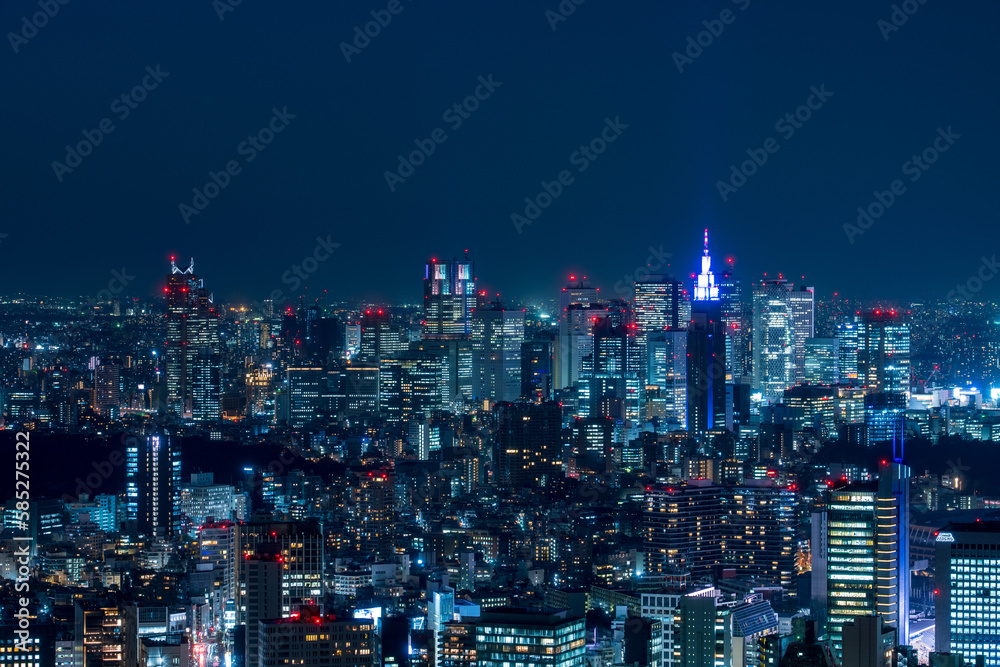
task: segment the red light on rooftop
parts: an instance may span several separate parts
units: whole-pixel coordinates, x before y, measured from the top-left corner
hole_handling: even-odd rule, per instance
[[[169,293],[169,287],[165,287],[164,290],[165,293]]]

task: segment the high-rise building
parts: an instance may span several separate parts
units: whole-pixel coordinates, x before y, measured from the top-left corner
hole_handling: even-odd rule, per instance
[[[894,667],[897,663],[893,662],[894,650],[901,642],[897,642],[897,630],[885,623],[885,619],[879,615],[873,616],[857,616],[843,627],[843,647],[842,664],[857,667]]]
[[[775,398],[794,383],[794,356],[793,315],[789,296],[792,286],[784,280],[767,280],[756,284],[753,293],[752,355],[753,389],[768,398]]]
[[[655,411],[665,421],[683,429],[687,428],[687,374],[688,370],[687,355],[688,331],[681,329],[671,329],[649,335],[646,339],[646,380],[647,402],[655,406]]]
[[[705,440],[710,431],[726,429],[726,335],[722,319],[722,305],[712,269],[708,246],[708,233],[706,229],[704,251],[701,261],[701,273],[697,276],[693,291],[692,311],[687,343],[687,426],[690,433],[698,440]]]
[[[427,352],[408,351],[398,353],[392,358],[383,360],[380,365],[379,376],[379,397],[380,415],[387,421],[393,424],[399,424],[428,417],[434,412],[443,408],[446,393],[441,358]]]
[[[840,381],[840,357],[839,338],[810,338],[805,340],[804,349],[804,374],[803,381],[808,384],[829,385],[837,385]]]
[[[646,491],[643,524],[644,543],[648,553],[647,572],[654,577],[664,576],[677,571],[688,572],[695,577],[709,575],[717,565],[732,568],[767,585],[791,588],[795,547],[795,496],[793,491],[775,486],[768,480],[751,480],[742,485],[715,486],[708,480],[689,480],[684,484],[672,486],[653,485]]]
[[[165,354],[167,373],[167,403],[183,416],[199,421],[216,421],[220,415],[220,407],[222,364],[219,330],[219,314],[213,302],[213,297],[204,286],[204,281],[195,274],[193,259],[187,269],[181,270],[172,260],[165,290],[167,305],[167,330]]]
[[[866,393],[864,397],[864,414],[865,432],[864,445],[873,446],[879,442],[890,441],[894,443],[901,442],[904,436],[905,422],[905,414],[907,406],[907,399],[905,394],[896,392],[888,393],[878,392],[874,393]]]
[[[859,382],[873,391],[882,392],[908,393],[910,389],[910,328],[895,311],[885,311],[877,310],[863,315],[858,327],[858,374]]]
[[[839,363],[840,378],[845,384],[858,381],[858,366],[859,326],[853,322],[847,322],[836,325],[835,336],[838,341]]]
[[[383,360],[391,357],[401,351],[408,349],[409,343],[407,333],[400,326],[393,322],[388,310],[376,308],[367,310],[361,314],[359,347],[357,355],[358,360],[368,363],[376,364]]]
[[[682,282],[666,275],[650,275],[649,277],[635,283],[635,312],[639,335],[643,336],[670,328],[685,328],[690,316],[690,300]]]
[[[496,433],[495,484],[505,487],[545,487],[551,485],[560,472],[561,452],[562,409],[560,404],[555,402],[533,403],[498,403],[494,409],[497,428]]]
[[[466,338],[472,334],[472,313],[476,305],[476,282],[474,264],[467,257],[462,260],[441,260],[433,259],[425,265],[423,317],[423,338],[428,339],[451,339]]]
[[[609,309],[608,317],[597,318],[592,327],[592,355],[584,359],[579,385],[579,415],[584,416],[604,414],[600,407],[601,401],[610,398],[620,401],[621,410],[608,416],[620,419],[638,420],[642,401],[640,378],[642,371],[635,325],[629,321],[630,313],[615,313]],[[616,323],[614,315],[622,316],[621,323]]]
[[[181,455],[179,442],[166,433],[154,433],[146,436],[127,436],[126,441],[126,519],[130,530],[146,535],[168,537],[180,528]]]
[[[525,339],[524,310],[506,310],[498,300],[475,310],[472,315],[473,383],[473,397],[479,400],[510,401],[518,399],[521,394],[521,346]]]
[[[287,615],[295,606],[317,604],[323,597],[324,547],[323,536],[318,524],[311,522],[279,522],[255,519],[238,524],[236,553],[238,570],[235,606],[238,624],[247,624],[247,575],[245,565],[247,557],[256,554],[272,554],[281,557],[282,571],[282,615]]]
[[[720,300],[722,307],[722,321],[726,336],[726,381],[739,383],[744,376],[750,376],[750,325],[741,281],[735,277],[732,271],[731,263],[718,279]]]
[[[1000,566],[1000,521],[978,521],[971,523],[951,523],[937,533],[935,544],[935,647],[936,651],[962,654],[969,660],[983,655],[985,665],[994,667],[1000,664],[1000,597],[997,593],[997,579]]]
[[[521,667],[573,667],[583,664],[585,651],[585,618],[570,616],[566,610],[543,610],[531,612],[526,610],[508,607],[496,607],[483,611],[476,626],[476,653],[479,667],[508,667],[515,663]]]
[[[562,389],[574,386],[579,380],[584,369],[585,360],[593,356],[593,325],[599,320],[608,316],[607,305],[598,303],[569,304],[563,312],[559,325],[559,332],[555,342],[553,357],[555,389]]]
[[[286,371],[286,379],[289,405],[288,412],[288,425],[292,428],[301,428],[318,418],[325,406],[325,399],[323,395],[323,387],[326,377],[324,369],[320,367],[289,367]]]
[[[119,412],[121,402],[120,395],[120,374],[121,368],[119,363],[112,361],[103,361],[94,369],[94,387],[95,391],[94,406],[96,411],[110,420],[118,420]]]
[[[113,598],[95,598],[93,599],[77,599],[75,603],[75,619],[74,664],[86,667],[97,665],[104,667],[128,667],[137,664],[138,631],[135,614],[129,614],[125,604]]]
[[[797,289],[792,288],[788,295],[792,319],[792,331],[793,363],[794,369],[793,380],[796,385],[804,382],[805,372],[805,344],[807,340],[814,337],[815,331],[815,291],[813,287],[802,286]]]
[[[521,350],[521,391],[520,398],[537,402],[551,400],[553,388],[553,339],[536,339],[522,343]]]
[[[560,318],[570,305],[589,305],[599,303],[598,295],[599,289],[595,287],[591,286],[590,282],[584,277],[578,280],[576,276],[569,276],[570,281],[568,285],[561,290],[559,300]]]
[[[391,470],[376,469],[357,472],[351,491],[351,527],[356,548],[364,556],[373,556],[379,559],[388,559],[395,556],[394,532],[395,489],[394,485],[395,475]]]
[[[246,607],[245,620],[246,629],[245,640],[245,667],[264,667],[270,663],[261,662],[259,657],[261,621],[280,619],[283,615],[282,603],[283,599],[283,574],[284,560],[281,554],[265,553],[252,554],[243,559],[242,567],[245,577],[245,587],[246,591],[244,599]]]
[[[203,524],[198,531],[199,558],[197,564],[199,568],[211,566],[213,574],[213,587],[209,601],[212,607],[215,625],[221,626],[226,623],[225,613],[228,606],[234,605],[236,593],[237,564],[236,560],[237,542],[237,525],[230,521],[222,521]],[[234,617],[231,621],[236,622]]]
[[[813,576],[826,576],[828,630],[835,654],[839,655],[843,648],[843,626],[858,616],[880,615],[903,636],[908,636],[909,612],[909,468],[899,460],[883,462],[879,482],[854,484],[831,491],[826,513],[826,547],[825,572],[820,568],[815,568]]]
[[[373,667],[378,664],[376,621],[364,618],[340,619],[333,615],[322,615],[304,610],[302,614],[296,617],[260,621],[259,628],[260,641],[257,662],[260,666],[307,664],[311,667]]]

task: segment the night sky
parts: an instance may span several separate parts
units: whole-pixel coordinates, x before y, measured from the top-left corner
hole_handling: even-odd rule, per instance
[[[162,287],[170,254],[196,258],[196,269],[219,299],[261,299],[276,288],[296,296],[328,289],[329,297],[419,301],[424,260],[470,253],[483,286],[509,296],[551,298],[570,273],[585,275],[607,292],[646,263],[652,249],[673,254],[671,271],[683,275],[697,269],[703,227],[710,227],[715,257],[734,257],[741,277],[802,276],[824,296],[836,291],[862,297],[915,298],[944,295],[999,251],[994,196],[998,174],[996,3],[934,0],[905,2],[893,31],[891,2],[765,3],[760,0],[685,2],[562,2],[573,13],[556,22],[559,2],[433,2],[422,0],[283,3],[243,0],[160,2],[69,1],[25,42],[22,18],[40,11],[37,0],[7,0],[0,11],[4,141],[0,225],[4,293],[93,295],[124,267],[130,293],[149,297]],[[511,218],[565,169],[573,180],[520,234]],[[897,179],[906,190],[852,244],[844,228]],[[385,174],[440,127],[447,139],[391,192]],[[231,160],[240,172],[187,224],[179,209]],[[724,202],[717,184],[752,153],[760,156],[768,138],[779,148]],[[114,128],[71,172],[52,166],[107,117]],[[297,290],[281,276],[316,250],[318,237],[338,245]],[[912,181],[903,164],[934,144],[940,130],[953,136],[934,164]],[[499,83],[458,126],[442,114],[477,90],[479,77]],[[809,101],[812,87],[831,93],[792,134],[775,123]],[[260,152],[240,144],[273,121],[274,109],[294,115]],[[592,160],[571,154],[601,135],[607,120],[619,122],[616,139]],[[700,32],[723,29],[679,71],[676,58]],[[371,11],[392,21],[355,51],[355,28],[372,21]],[[116,99],[144,82],[154,87],[132,110]],[[1000,279],[982,290],[989,298],[1000,294]]]

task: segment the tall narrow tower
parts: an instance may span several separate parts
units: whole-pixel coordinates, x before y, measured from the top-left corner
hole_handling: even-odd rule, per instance
[[[715,282],[708,245],[708,231],[706,228],[700,274],[696,277],[687,345],[687,403],[688,407],[687,422],[688,430],[699,440],[705,439],[708,432],[726,427],[726,343],[719,289]]]
[[[219,314],[213,302],[213,297],[204,287],[204,282],[194,272],[193,258],[187,269],[180,269],[171,257],[171,272],[167,277],[167,285],[164,289],[167,302],[167,327],[166,352],[168,404],[182,416],[200,421],[216,421],[220,416],[221,362],[219,328]]]

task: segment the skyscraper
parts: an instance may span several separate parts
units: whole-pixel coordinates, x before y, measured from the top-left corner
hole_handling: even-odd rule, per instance
[[[516,400],[521,394],[521,346],[524,341],[524,310],[508,310],[497,300],[475,310],[472,315],[473,375],[473,396],[479,400],[502,401]]]
[[[167,277],[167,285],[164,289],[167,303],[167,330],[165,354],[166,358],[168,405],[183,416],[199,421],[216,421],[220,415],[221,375],[222,364],[219,331],[219,314],[214,305],[212,296],[204,287],[204,281],[195,274],[193,259],[187,269],[181,270],[171,257],[171,272]]]
[[[829,385],[839,384],[840,378],[840,357],[839,338],[810,338],[805,340],[804,359],[804,374],[803,381],[810,384]]]
[[[324,406],[323,387],[325,380],[325,373],[322,367],[289,367],[286,372],[287,387],[289,404],[288,419],[288,425],[292,428],[301,428],[316,419]]]
[[[263,667],[259,660],[260,622],[282,617],[284,559],[280,554],[266,553],[255,553],[244,558],[242,563],[245,580],[246,625],[245,650],[246,667]]]
[[[935,649],[939,652],[959,653],[970,659],[980,656],[985,657],[985,665],[993,667],[1000,664],[1000,598],[997,594],[997,578],[1000,565],[1000,521],[977,521],[973,523],[951,523],[937,533],[935,545]]]
[[[560,404],[555,402],[533,403],[498,403],[494,409],[497,426],[496,434],[497,450],[495,472],[497,485],[505,487],[544,487],[552,484],[556,476],[560,474],[561,452],[562,409]]]
[[[650,334],[646,341],[646,382],[647,402],[656,413],[669,423],[675,424],[682,429],[687,428],[687,372],[688,360],[687,353],[688,331],[680,329],[671,329],[661,332]]]
[[[127,436],[126,441],[126,518],[130,529],[144,535],[168,537],[180,528],[180,510],[181,458],[180,445],[167,433],[156,433],[146,436]]]
[[[840,378],[845,383],[850,383],[858,380],[858,336],[859,330],[858,325],[853,322],[847,322],[836,325],[835,334],[838,344],[840,362],[839,366]]]
[[[543,339],[539,338],[522,343],[521,350],[521,398],[538,402],[551,399],[553,388],[553,349],[554,341],[550,338]]]
[[[351,528],[357,550],[366,556],[373,556],[378,559],[388,559],[395,555],[394,539],[395,481],[395,474],[390,470],[375,469],[358,472],[351,490]]]
[[[687,343],[687,428],[696,439],[703,440],[711,430],[726,429],[726,336],[722,319],[722,305],[712,269],[708,245],[708,231],[705,229],[705,245],[701,263],[701,273],[697,276],[693,291],[694,296]]]
[[[476,304],[476,281],[473,263],[467,257],[463,259],[441,260],[433,259],[425,265],[423,317],[423,338],[428,339],[455,339],[468,337],[471,333],[472,312]]]
[[[800,384],[804,382],[805,368],[805,341],[814,337],[815,327],[815,308],[814,287],[802,287],[791,289],[788,296],[791,313],[792,340],[794,373],[793,378],[795,384]]]
[[[111,421],[119,419],[120,399],[120,378],[121,366],[115,361],[103,361],[94,369],[94,405],[97,412]]]
[[[647,279],[635,282],[635,312],[639,336],[672,328],[685,327],[690,315],[690,302],[681,282],[670,276],[662,275],[650,275]]]
[[[794,383],[795,367],[792,306],[789,297],[792,286],[785,280],[764,280],[755,285],[753,296],[752,356],[753,388],[768,398],[775,398]]]
[[[895,311],[876,311],[863,314],[858,330],[858,374],[859,382],[873,391],[882,392],[908,393],[910,388],[910,328]]]
[[[722,321],[726,336],[726,381],[739,383],[743,377],[750,375],[749,349],[750,343],[750,328],[744,301],[743,285],[734,275],[730,264],[718,279],[719,294],[722,305]]]

